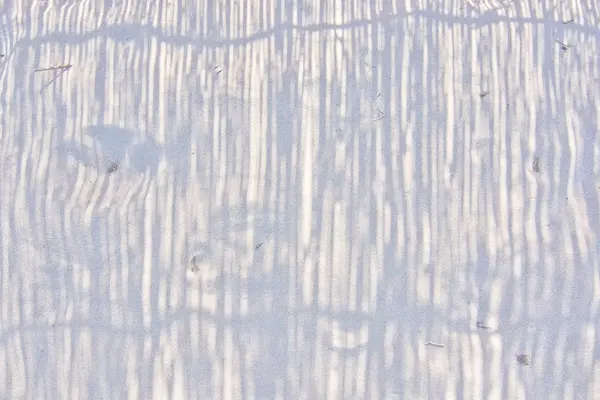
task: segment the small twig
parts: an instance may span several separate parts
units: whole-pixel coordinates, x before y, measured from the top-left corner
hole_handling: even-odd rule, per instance
[[[45,68],[35,69],[34,72],[40,72],[58,70],[67,70],[71,68],[73,66],[70,64],[65,64],[67,65],[62,65]]]
[[[539,161],[540,163],[539,157],[535,157],[534,161],[533,162],[532,168],[534,172],[538,173],[540,172]]]
[[[564,24],[568,24],[574,22],[574,19],[571,19],[567,21],[563,21],[562,23]]]
[[[49,82],[44,85],[40,91],[40,93],[42,92],[48,87],[55,81],[63,75],[69,69],[64,69],[62,70],[58,70],[61,71],[57,73]]]
[[[482,99],[488,95],[489,93],[489,91],[485,91],[480,93],[480,98]]]
[[[372,121],[378,121],[382,119],[383,119],[384,115],[385,115],[382,110],[378,109],[378,111],[380,114],[377,118],[373,118]]]
[[[490,327],[484,324],[485,323],[481,321],[477,321],[476,323],[476,327],[479,329],[484,329],[488,330],[491,329]]]
[[[434,342],[429,341],[425,343],[425,345],[430,346],[441,348],[445,347],[444,346],[444,345],[438,343],[434,343]]]
[[[560,48],[564,51],[566,52],[570,47],[574,47],[572,45],[568,45],[560,41],[556,38],[555,39],[556,43],[559,44]]]
[[[198,272],[198,267],[196,261],[196,256],[194,255],[191,259],[189,265],[190,263],[190,268],[191,272],[195,273]]]

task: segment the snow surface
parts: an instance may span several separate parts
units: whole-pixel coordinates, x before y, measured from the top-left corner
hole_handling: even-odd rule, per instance
[[[600,113],[600,6],[597,1],[411,0],[0,0],[0,267],[0,399],[600,399],[600,199]]]

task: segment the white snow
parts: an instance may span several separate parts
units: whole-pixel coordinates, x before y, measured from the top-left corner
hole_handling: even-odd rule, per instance
[[[413,0],[0,0],[0,153],[0,399],[598,399],[600,391],[600,140],[598,133],[600,98],[600,3],[582,0]]]

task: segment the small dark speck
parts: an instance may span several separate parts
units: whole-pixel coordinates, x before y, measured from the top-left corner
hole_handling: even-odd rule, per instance
[[[118,168],[118,163],[114,162],[111,162],[108,169],[107,168],[107,173],[110,174],[116,172]]]
[[[485,324],[485,323],[481,321],[477,321],[476,323],[476,327],[479,329],[486,329],[486,330],[490,329],[490,327],[486,325]]]
[[[539,163],[540,162],[539,157],[535,157],[532,167],[534,172],[538,173],[540,172],[540,168]]]
[[[574,22],[574,20],[572,19],[569,20],[565,21],[564,20],[563,24],[568,24]]]
[[[560,48],[565,52],[570,48],[568,47],[573,47],[571,46],[561,42],[558,40],[556,40],[556,43],[559,44]]]
[[[522,365],[529,365],[531,361],[531,357],[525,354],[520,354],[515,358],[517,358],[517,362]]]
[[[261,248],[264,243],[265,242],[263,242],[259,243],[259,244],[255,246],[255,250],[257,250]]]
[[[488,95],[489,93],[489,91],[485,91],[485,92],[480,93],[480,98],[482,99]]]
[[[195,273],[198,272],[199,269],[196,260],[196,256],[194,255],[191,259],[189,265],[190,263],[190,268],[191,272]]]

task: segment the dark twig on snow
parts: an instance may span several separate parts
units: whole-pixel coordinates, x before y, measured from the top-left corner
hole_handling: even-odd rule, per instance
[[[562,42],[557,39],[555,39],[556,43],[559,44],[560,48],[565,52],[571,47],[574,47],[571,45],[569,45]]]
[[[378,115],[379,113],[378,117],[374,118],[372,118],[372,121],[378,121],[382,119],[385,115],[382,110],[378,109]]]
[[[476,327],[479,329],[485,329],[487,330],[492,329],[489,326],[485,325],[485,323],[481,321],[477,321],[476,323]]]
[[[533,162],[532,168],[534,172],[538,173],[540,172],[540,168],[539,164],[540,160],[539,157],[535,157],[535,158]]]
[[[70,69],[73,66],[70,64],[64,64],[66,65],[61,65],[45,68],[35,69],[34,72],[40,72],[49,71],[60,70],[62,71]]]

